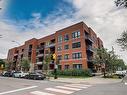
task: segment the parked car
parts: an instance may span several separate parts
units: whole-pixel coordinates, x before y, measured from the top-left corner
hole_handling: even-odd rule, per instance
[[[24,71],[16,71],[18,72],[14,72],[13,77],[18,78],[23,78],[27,75],[29,74],[27,73],[22,72]]]
[[[31,79],[38,80],[43,80],[47,77],[43,74],[42,74],[35,72],[31,72],[33,73],[30,73],[24,77],[27,79]]]
[[[115,74],[119,76],[121,78],[125,76],[127,72],[126,70],[122,70],[124,71],[116,71],[116,73]]]
[[[12,77],[13,76],[13,72],[9,71],[5,72],[2,74],[4,77]]]
[[[3,76],[4,76],[4,74],[8,71],[3,71],[3,73],[2,71],[0,75]]]

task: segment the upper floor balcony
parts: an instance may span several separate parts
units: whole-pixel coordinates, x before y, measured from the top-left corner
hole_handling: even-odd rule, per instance
[[[86,46],[86,50],[89,51],[94,52],[94,50],[92,46],[91,45],[87,45],[89,46]]]
[[[93,41],[90,35],[85,35],[85,40],[89,42],[89,43],[93,43]]]
[[[54,43],[49,43],[51,44],[44,46],[47,48],[51,47],[55,47],[56,44]]]
[[[93,62],[94,58],[93,60],[93,57],[91,57],[87,56],[87,61],[89,62]]]
[[[43,50],[44,49],[44,45],[41,45],[37,47],[37,50]]]
[[[45,55],[43,53],[39,53],[38,55],[37,53],[37,57],[43,57]]]

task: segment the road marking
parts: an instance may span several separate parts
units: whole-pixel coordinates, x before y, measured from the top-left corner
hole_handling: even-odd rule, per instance
[[[38,86],[32,86],[30,87],[29,87],[18,89],[10,91],[8,91],[0,93],[0,95],[2,95],[12,93],[25,90],[35,88]]]
[[[38,95],[56,95],[54,94],[43,92],[37,91],[33,91],[32,93],[31,91],[31,94]]]
[[[80,84],[71,84],[69,85],[81,86],[90,87],[92,85]]]
[[[126,81],[125,84],[126,85],[127,85]]]
[[[83,86],[73,85],[64,85],[66,86],[78,88],[89,88],[87,86]]]
[[[71,94],[75,92],[72,91],[69,91],[60,89],[50,88],[46,88],[45,90],[56,92],[67,94]]]
[[[60,88],[69,90],[73,90],[78,91],[83,89],[73,88],[62,86],[57,86],[55,87]]]

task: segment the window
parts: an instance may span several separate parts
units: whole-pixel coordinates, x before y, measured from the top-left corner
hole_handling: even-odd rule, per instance
[[[69,49],[69,45],[64,45],[64,47],[65,51],[67,49]]]
[[[64,57],[65,60],[68,60],[69,58],[69,54],[65,54]]]
[[[80,31],[77,31],[72,33],[72,37],[73,39],[78,38],[80,38]]]
[[[73,64],[73,68],[76,69],[82,69],[82,64]]]
[[[24,52],[24,49],[22,49],[22,52]]]
[[[62,60],[62,55],[59,55],[57,56],[58,60]]]
[[[62,35],[58,36],[58,41],[59,43],[62,42],[62,36],[60,36]]]
[[[74,42],[76,43],[72,43],[72,48],[80,48],[81,46],[81,42]]]
[[[77,52],[79,53],[73,53],[72,56],[73,59],[78,59],[82,58],[82,56],[81,52]]]
[[[69,36],[70,35],[66,34],[64,36],[64,41],[68,41],[69,40]]]
[[[69,65],[65,65],[64,67],[65,69],[69,69]]]
[[[62,50],[62,46],[58,46],[57,51],[61,51]]]

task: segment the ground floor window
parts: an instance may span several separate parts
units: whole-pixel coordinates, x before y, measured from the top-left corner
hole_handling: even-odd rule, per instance
[[[73,68],[76,69],[82,69],[82,64],[73,64]]]
[[[42,65],[38,65],[38,70],[42,70]]]
[[[64,65],[64,69],[69,69],[69,65]]]

